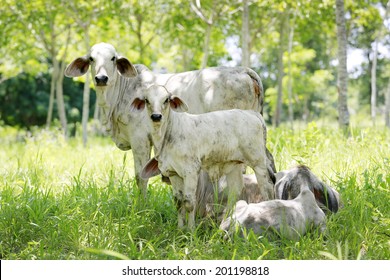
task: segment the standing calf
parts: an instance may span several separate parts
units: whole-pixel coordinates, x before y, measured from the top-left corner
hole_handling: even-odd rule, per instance
[[[178,219],[179,228],[185,225],[186,212],[188,212],[188,228],[195,228],[196,193],[199,175],[202,170],[206,171],[214,182],[224,174],[229,188],[230,201],[234,202],[236,197],[243,187],[242,164],[250,166],[255,172],[263,199],[273,199],[273,185],[268,173],[266,161],[266,129],[264,121],[260,113],[252,111],[236,110],[219,111],[197,115],[185,113],[187,106],[181,98],[172,95],[162,86],[152,85],[142,91],[141,97],[134,100],[131,106],[131,110],[142,112],[146,106],[152,128],[152,139],[156,149],[156,156],[147,163],[141,174],[146,179],[161,173],[170,178],[179,214]]]
[[[307,185],[301,187],[299,195],[294,200],[279,200],[279,199],[249,204],[243,200],[238,201],[233,214],[221,223],[220,228],[226,231],[232,231],[238,225],[254,232],[257,235],[272,233],[276,231],[280,237],[296,240],[307,232],[312,227],[319,227],[322,232],[325,228],[325,213],[318,207],[313,194]]]

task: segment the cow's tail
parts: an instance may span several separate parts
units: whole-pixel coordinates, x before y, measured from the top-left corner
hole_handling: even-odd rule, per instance
[[[256,96],[258,99],[259,112],[263,115],[263,108],[265,96],[263,86],[261,79],[257,73],[253,70],[249,68],[246,68],[246,72],[250,77],[253,83],[254,92]]]

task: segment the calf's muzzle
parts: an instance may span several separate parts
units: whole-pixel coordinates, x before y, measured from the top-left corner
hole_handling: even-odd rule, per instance
[[[162,118],[162,115],[160,114],[152,114],[151,117],[152,121],[155,122],[160,122]]]
[[[96,75],[95,77],[96,85],[99,86],[106,86],[108,81],[108,77],[105,75]]]

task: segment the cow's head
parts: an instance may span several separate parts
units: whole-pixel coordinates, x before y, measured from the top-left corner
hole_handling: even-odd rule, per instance
[[[184,101],[178,97],[169,93],[165,87],[156,85],[153,84],[142,88],[142,92],[140,97],[135,98],[131,105],[131,110],[134,112],[139,111],[143,111],[146,106],[147,112],[154,124],[158,125],[168,117],[170,109],[177,112],[186,112],[188,109],[188,107]]]
[[[97,87],[101,87],[113,85],[115,82],[118,72],[125,77],[133,77],[137,76],[137,71],[128,59],[118,55],[115,49],[112,45],[105,43],[98,43],[100,44],[95,44],[87,55],[77,58],[69,64],[65,70],[65,76],[70,77],[76,77],[84,75],[88,70],[90,65],[94,84]]]

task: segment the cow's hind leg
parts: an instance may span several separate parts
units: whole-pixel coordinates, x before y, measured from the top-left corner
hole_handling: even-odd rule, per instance
[[[242,166],[240,165],[235,168],[233,168],[230,172],[226,173],[226,179],[227,185],[226,190],[228,195],[227,208],[228,210],[232,209],[237,201],[240,194],[244,186],[244,181],[242,171]]]
[[[271,178],[269,177],[269,173],[267,168],[265,164],[260,164],[262,165],[257,165],[253,167],[256,177],[258,184],[259,190],[263,200],[269,200],[274,199],[274,185],[272,182]]]

